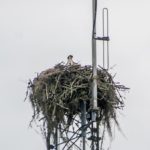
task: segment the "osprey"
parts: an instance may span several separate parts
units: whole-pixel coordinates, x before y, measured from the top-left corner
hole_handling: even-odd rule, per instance
[[[76,63],[72,60],[73,58],[72,54],[71,56],[70,54],[67,58],[68,60],[66,64],[68,66],[72,65],[76,65],[78,63]]]

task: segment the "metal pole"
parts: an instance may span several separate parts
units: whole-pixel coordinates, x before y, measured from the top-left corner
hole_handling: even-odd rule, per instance
[[[92,8],[93,16],[92,14],[93,18],[93,31],[92,35],[93,33],[92,38],[92,60],[93,76],[92,95],[92,101],[91,103],[93,111],[95,109],[97,109],[97,59],[96,54],[97,56],[96,51],[96,40],[94,39],[96,32],[96,2],[97,2],[96,0],[92,0]],[[94,112],[92,112],[92,121],[95,121],[96,119],[96,113]]]
[[[83,146],[83,150],[86,150],[86,125],[85,127],[86,123],[86,101],[82,101],[81,104],[81,113],[82,127],[82,140]]]
[[[94,133],[93,131],[94,125],[92,122],[92,129],[91,133],[92,131],[91,135],[92,139],[91,146],[91,150],[94,150],[94,139],[93,141]]]
[[[59,147],[60,139],[60,129],[59,131],[60,127],[58,124],[57,129],[57,150],[60,150],[60,145]]]
[[[46,142],[46,146],[47,150],[51,149],[50,148],[50,135],[49,128],[47,132]]]
[[[97,146],[96,150],[99,150],[99,120],[97,123]]]
[[[58,150],[58,125],[57,123],[55,134],[55,142],[56,150]]]

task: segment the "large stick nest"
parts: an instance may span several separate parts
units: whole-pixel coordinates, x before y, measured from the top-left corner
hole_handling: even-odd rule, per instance
[[[34,112],[33,116],[33,120],[43,120],[43,124],[42,128],[48,128],[49,133],[53,133],[55,128],[58,124],[60,125],[71,126],[73,121],[74,116],[81,114],[81,110],[80,105],[81,101],[86,101],[87,112],[91,109],[90,102],[92,98],[92,82],[93,78],[92,73],[92,66],[82,66],[77,64],[70,66],[66,66],[61,63],[54,67],[42,72],[32,81],[31,80],[28,87],[29,95],[29,99],[32,105]],[[123,91],[127,89],[125,86],[117,84],[113,81],[113,77],[108,72],[108,71],[98,66],[97,71],[97,80],[98,88],[97,86],[98,96],[98,111],[100,115],[98,116],[97,120],[103,123],[99,125],[105,125],[111,136],[111,121],[114,121],[118,125],[116,114],[116,110],[124,107],[124,103],[120,94],[120,91]]]

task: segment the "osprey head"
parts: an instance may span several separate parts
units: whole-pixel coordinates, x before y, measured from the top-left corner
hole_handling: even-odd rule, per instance
[[[71,59],[74,57],[71,55],[70,55],[66,58]]]

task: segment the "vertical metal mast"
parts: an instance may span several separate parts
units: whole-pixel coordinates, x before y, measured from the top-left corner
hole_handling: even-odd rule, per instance
[[[92,0],[92,10],[93,16],[92,14],[93,20],[92,18],[93,22],[93,26],[92,41],[92,60],[93,76],[92,95],[92,103],[91,101],[92,108],[93,110],[97,109],[97,61],[96,46],[96,40],[94,39],[96,32],[96,19],[95,21],[96,17],[95,18],[96,14],[96,4],[97,0]],[[95,121],[96,117],[96,113],[94,112],[92,112],[92,121]]]
[[[91,150],[94,150],[95,149],[93,137],[94,137],[94,134],[93,129],[95,126],[94,127],[95,123],[93,122],[96,122],[96,115],[97,115],[95,111],[97,108],[97,59],[96,44],[96,38],[95,40],[96,32],[96,18],[97,0],[92,0],[92,23],[93,27],[92,36],[92,62],[93,76],[92,91],[92,103],[91,101],[92,110],[91,114],[92,126],[91,136],[92,136]]]

